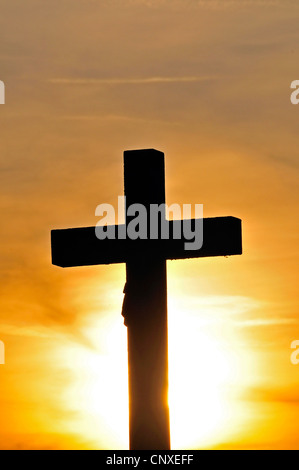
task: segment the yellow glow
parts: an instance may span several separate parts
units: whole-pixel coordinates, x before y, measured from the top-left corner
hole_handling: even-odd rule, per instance
[[[229,334],[229,329],[223,332],[223,326],[209,325],[209,320],[213,322],[213,316],[217,318],[217,309],[209,308],[205,311],[192,311],[192,307],[188,305],[188,313],[180,308],[181,303],[177,298],[169,301],[169,399],[171,414],[171,425],[172,449],[201,448],[216,445],[224,439],[233,434],[238,424],[248,422],[246,406],[238,401],[238,395],[243,389],[245,385],[243,367],[251,376],[248,350],[239,351],[238,338]],[[242,408],[242,412],[239,416],[235,413],[237,405]],[[209,299],[212,305],[218,302],[218,297]],[[229,311],[224,313],[229,319]]]
[[[212,298],[203,301],[206,305],[206,311],[197,311],[193,305],[188,305],[188,312],[183,311],[179,298],[171,298],[169,302],[169,400],[171,420],[171,443],[173,449],[200,448],[216,445],[229,435],[233,435],[240,424],[248,421],[246,406],[239,403],[236,397],[246,384],[242,371],[245,366],[250,376],[250,363],[246,350],[241,353],[238,348],[238,338],[228,337],[227,332],[222,335],[222,327],[216,328],[215,321],[219,316],[218,306],[220,299]],[[92,314],[83,330],[85,336],[90,342],[90,347],[74,344],[65,346],[56,351],[57,358],[63,358],[62,368],[71,373],[71,380],[61,398],[62,406],[74,414],[66,424],[66,430],[78,434],[93,443],[94,448],[128,448],[128,403],[126,329],[120,317],[107,315],[100,319],[98,315]],[[208,318],[213,317],[213,309],[210,305],[214,305],[214,323],[209,324]],[[100,351],[96,344],[102,345]],[[236,416],[237,407],[239,416]]]
[[[225,413],[226,395],[225,386],[229,384],[233,374],[234,366],[234,356],[224,348],[220,341],[204,332],[200,331],[195,322],[187,315],[187,319],[182,318],[183,313],[176,311],[172,308],[171,314],[176,317],[170,323],[169,340],[170,344],[169,353],[170,370],[169,375],[169,401],[171,412],[172,445],[174,449],[195,447],[215,443],[219,430],[225,419]],[[182,325],[182,321],[188,322],[188,329]]]
[[[75,413],[75,418],[68,423],[69,430],[83,436],[94,443],[95,448],[128,448],[128,397],[127,378],[126,331],[120,320],[105,324],[105,340],[101,346],[101,353],[94,349],[76,345],[62,349],[56,353],[60,357],[65,357],[64,365],[72,374],[72,380],[70,386],[65,388],[65,393],[62,399],[64,406]],[[89,328],[90,336],[101,335],[100,328],[95,323]]]

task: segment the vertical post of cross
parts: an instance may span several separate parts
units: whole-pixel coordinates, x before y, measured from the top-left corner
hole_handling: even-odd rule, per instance
[[[167,296],[166,261],[152,252],[145,253],[137,249],[126,263],[126,272],[127,278],[123,312],[127,328],[129,375],[129,406],[130,424],[129,428],[130,448],[136,450],[147,449],[170,450],[169,412],[168,401],[168,349],[167,326]],[[142,204],[147,210],[147,232],[148,238],[150,233],[150,204],[165,204],[165,177],[164,154],[153,149],[124,151],[124,179],[127,210],[133,204]],[[130,224],[130,217],[126,217],[126,225]]]

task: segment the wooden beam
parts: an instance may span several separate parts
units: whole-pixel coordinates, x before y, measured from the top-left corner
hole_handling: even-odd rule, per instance
[[[125,226],[115,226],[116,239],[112,240],[108,239],[100,240],[96,237],[95,227],[76,228],[72,229],[51,230],[52,264],[62,267],[71,267],[106,264],[123,263],[127,262],[138,253],[142,257],[150,252],[152,256],[162,259],[182,259],[204,257],[242,255],[242,235],[241,220],[234,217],[203,218],[203,246],[198,250],[185,250],[183,245],[191,240],[186,240],[183,235],[179,240],[171,238],[167,240],[117,240],[118,227],[123,231]],[[170,235],[174,230],[174,224],[181,224],[183,221],[170,221]],[[194,219],[190,222],[194,225]]]

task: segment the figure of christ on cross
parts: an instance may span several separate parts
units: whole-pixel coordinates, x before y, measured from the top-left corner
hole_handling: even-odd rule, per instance
[[[170,260],[214,256],[225,256],[242,254],[241,220],[234,217],[203,218],[203,244],[199,250],[185,249],[185,241],[183,231],[180,240],[172,236],[167,240],[161,238],[155,239],[110,239],[98,240],[95,227],[55,230],[51,231],[52,263],[57,266],[68,267],[118,263],[126,263],[126,280],[122,313],[127,330],[129,385],[129,438],[131,450],[170,450],[170,440],[168,394],[168,348],[167,325],[167,288],[166,261]],[[163,153],[153,149],[124,151],[124,184],[127,210],[132,204],[143,204],[149,213],[151,204],[165,204],[165,166]],[[183,221],[169,221],[171,235],[174,231],[174,225]],[[128,215],[125,222],[126,227],[131,221]],[[150,221],[148,217],[147,229],[150,234]],[[125,228],[116,225],[115,231]],[[190,223],[194,225],[194,219]]]

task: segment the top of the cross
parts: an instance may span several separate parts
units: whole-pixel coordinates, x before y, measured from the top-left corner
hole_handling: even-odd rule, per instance
[[[165,164],[164,153],[154,149],[141,149],[139,150],[128,150],[124,152],[124,186],[127,206],[137,203],[141,204],[147,208],[149,208],[150,204],[165,204]]]
[[[146,149],[141,149],[125,150],[124,153],[124,160],[125,162],[129,160],[132,162],[132,161],[137,162],[139,159],[162,160],[164,161],[164,153],[160,151],[153,148],[150,148]]]
[[[148,148],[144,149],[134,149],[126,150],[125,149],[124,154],[130,153],[131,154],[138,153],[161,154],[165,155],[164,154],[163,152],[153,148]]]

